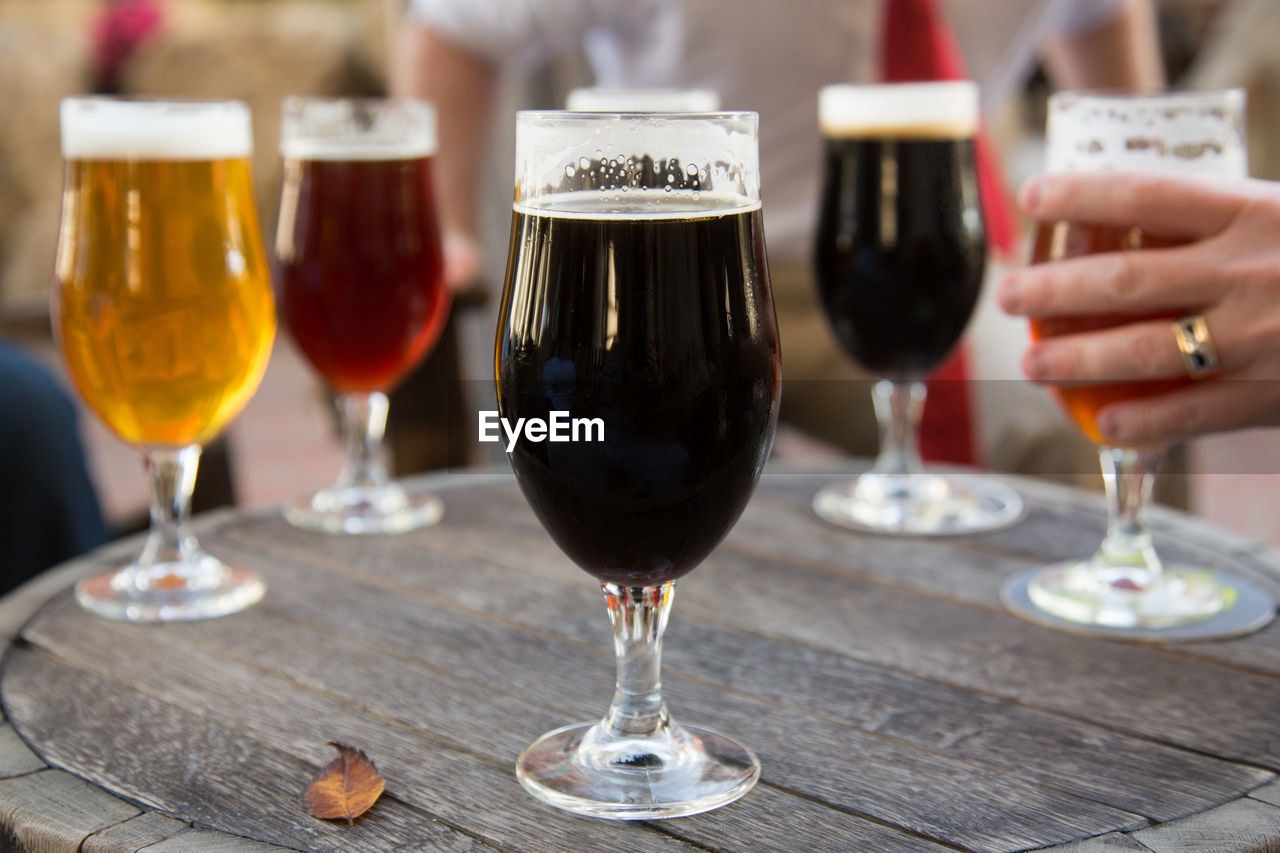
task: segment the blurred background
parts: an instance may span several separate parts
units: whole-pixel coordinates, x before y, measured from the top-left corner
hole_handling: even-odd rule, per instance
[[[377,95],[386,92],[389,47],[404,8],[401,0],[0,0],[0,243],[0,340],[31,354],[62,377],[49,329],[47,295],[58,221],[61,184],[58,127],[58,99],[83,92],[240,98],[250,103],[254,117],[256,192],[269,248],[277,210],[279,103],[286,94]],[[202,508],[229,503],[258,507],[330,484],[342,458],[326,396],[282,330],[262,388],[232,427],[224,450],[214,450],[201,465]],[[1272,38],[1280,29],[1280,4],[1274,0],[1159,0],[1160,32],[1169,80],[1174,87],[1245,86],[1249,93],[1251,171],[1258,177],[1280,178],[1280,54]],[[456,354],[432,358],[454,358],[470,402],[431,443],[451,446],[414,462],[413,468],[503,461],[495,445],[475,445],[474,410],[490,407],[497,283],[505,262],[513,149],[513,122],[498,121],[481,217],[490,295],[458,305]],[[1191,510],[1253,538],[1280,544],[1280,444],[1274,431],[1257,431],[1203,439],[1189,450]],[[113,533],[142,529],[147,505],[146,485],[135,452],[119,442],[86,411],[79,420],[93,480]],[[1018,98],[989,120],[1014,186],[1040,169],[1046,82],[1038,73]],[[525,106],[559,107],[568,89],[589,83],[585,62],[564,57],[504,82],[499,116]]]

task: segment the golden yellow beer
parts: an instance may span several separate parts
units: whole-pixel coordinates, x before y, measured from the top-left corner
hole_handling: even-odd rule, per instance
[[[276,324],[270,282],[253,198],[248,156],[187,159],[163,157],[164,151],[106,151],[111,157],[78,158],[68,154],[52,303],[54,326],[67,368],[84,401],[127,443],[152,446],[182,446],[208,442],[241,410],[258,386],[270,355]]]
[[[211,618],[244,609],[262,599],[266,587],[256,572],[225,564],[202,550],[187,525],[201,445],[215,436],[245,405],[265,371],[275,331],[275,310],[250,182],[251,122],[247,106],[236,101],[176,101],[87,97],[63,99],[60,107],[62,152],[65,165],[62,213],[51,299],[53,326],[68,373],[84,400],[113,431],[140,450],[151,488],[151,529],[140,555],[120,570],[79,580],[75,590],[77,603],[100,616],[133,622],[178,621]]]

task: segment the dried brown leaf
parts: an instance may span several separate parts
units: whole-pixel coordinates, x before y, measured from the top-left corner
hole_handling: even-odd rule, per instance
[[[372,806],[384,790],[385,781],[372,762],[363,751],[338,742],[330,742],[340,755],[318,773],[304,792],[303,801],[310,814],[321,819],[344,819],[350,824]]]

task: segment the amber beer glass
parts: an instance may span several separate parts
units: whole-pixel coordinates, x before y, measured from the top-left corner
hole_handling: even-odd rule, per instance
[[[411,100],[289,98],[284,102],[281,149],[284,160],[284,181],[276,247],[280,270],[281,311],[296,344],[337,397],[346,448],[345,463],[335,486],[286,504],[285,517],[298,526],[339,534],[398,533],[435,522],[444,510],[438,497],[406,489],[389,479],[379,453],[388,410],[387,393],[431,350],[443,328],[449,305],[432,184],[432,158],[435,148],[435,116],[431,105]]]
[[[252,572],[231,568],[201,550],[186,523],[201,445],[216,436],[246,403],[259,384],[270,354],[276,325],[271,289],[250,182],[251,129],[248,109],[239,102],[177,102],[74,98],[62,101],[61,122],[65,177],[62,213],[51,300],[53,326],[68,373],[84,401],[124,441],[140,449],[151,484],[151,530],[141,555],[123,570],[79,582],[75,594],[82,605],[105,616],[132,621],[186,620],[213,617],[248,607],[263,596],[263,582]]]
[[[1099,551],[1087,560],[1051,566],[1030,577],[1026,594],[1034,606],[1056,618],[1113,632],[1160,630],[1207,620],[1225,609],[1237,596],[1225,576],[1207,569],[1164,565],[1155,550],[1142,518],[1165,447],[1109,447],[1097,427],[1097,416],[1106,405],[1167,393],[1192,380],[1185,378],[1072,385],[1053,389],[1053,394],[1087,437],[1098,445],[1109,502],[1109,528]],[[1047,172],[1135,171],[1239,178],[1246,176],[1243,91],[1194,92],[1144,96],[1062,93],[1050,99],[1047,128]],[[1139,229],[1061,222],[1039,226],[1031,263],[1051,262],[1090,254],[1166,248],[1177,243],[1166,236],[1145,234]],[[1088,332],[1143,320],[1174,319],[1186,311],[1159,316],[1081,316],[1032,320],[1031,328],[1034,339]]]

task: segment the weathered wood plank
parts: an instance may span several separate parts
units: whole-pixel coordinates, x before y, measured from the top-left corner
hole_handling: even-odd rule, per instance
[[[436,850],[472,850],[474,839],[438,823],[389,792],[376,805],[376,820],[364,819],[351,827],[310,818],[302,807],[300,793],[321,763],[317,758],[309,762],[194,713],[193,709],[171,705],[57,660],[34,649],[14,649],[5,664],[6,695],[15,714],[46,747],[46,756],[58,765],[73,766],[89,778],[149,806],[230,833],[309,851],[340,851],[400,846]],[[82,782],[78,783],[98,796],[110,798],[107,793]],[[77,707],[94,707],[94,714],[80,714]],[[40,814],[40,807],[28,808],[23,813]]]
[[[1280,768],[1280,742],[1267,734],[1280,724],[1280,681],[1168,655],[1154,649],[1069,636],[1025,623],[1000,611],[985,611],[790,563],[782,576],[773,560],[721,549],[679,585],[677,617],[733,627],[851,657],[868,664],[899,669],[932,680],[1220,756]],[[446,571],[450,560],[479,574],[501,562],[514,573],[534,573],[545,581],[555,572],[577,573],[547,538],[505,530],[501,542],[469,558],[441,553],[444,546],[413,548],[408,537],[387,541],[362,560],[344,543],[330,547],[324,555],[308,554],[279,524],[267,523],[224,530],[226,545],[247,556],[270,553],[283,568],[288,561],[396,585],[397,589],[464,606],[483,607],[502,583],[525,588],[519,577],[484,574],[484,589],[458,594],[434,582],[435,571]],[[582,608],[558,609],[556,619],[569,631],[585,620],[598,625],[598,617]],[[547,605],[545,594],[526,609],[532,613]]]
[[[665,825],[673,834],[713,850],[742,852],[795,850],[809,852],[864,850],[879,853],[941,853],[955,848],[940,845],[782,791],[761,783],[747,798],[726,809],[669,822]]]
[[[765,766],[765,779],[840,807],[866,813],[925,836],[980,849],[1000,849],[1081,837],[1114,828],[1133,828],[1146,822],[1122,811],[976,769],[874,737],[726,694],[696,683],[676,684],[698,720],[742,736],[756,748]],[[186,647],[172,659],[144,652],[151,646],[134,631],[117,631],[113,625],[84,627],[83,618],[29,624],[24,635],[64,657],[88,661],[94,668],[110,666],[113,674],[180,705],[199,705],[208,714],[225,714],[246,730],[264,732],[263,738],[293,752],[304,746],[296,740],[308,737],[296,722],[326,720],[330,732],[350,725],[348,713],[318,696],[291,696],[288,682],[275,689],[266,673],[236,670],[222,654],[203,654]],[[558,675],[551,683],[555,693],[579,698],[575,704],[591,710],[575,718],[597,716],[607,695],[608,664],[603,655],[441,610],[434,634],[402,627],[388,606],[417,620],[421,606],[403,610],[404,598],[350,583],[326,590],[318,605],[347,631],[366,619],[417,644],[428,643],[438,657],[447,632],[466,644],[457,669],[483,679],[495,662],[503,670],[488,680],[522,694],[518,682],[546,682],[549,662],[569,658],[582,662],[572,672],[573,684]],[[391,768],[430,747],[404,732],[365,726],[359,743],[379,747],[379,765]],[[420,760],[401,767],[401,773],[435,773],[422,782],[436,788],[458,774],[482,775],[483,768],[465,768],[460,760],[442,771]],[[544,714],[510,721],[523,743],[566,719]],[[217,673],[218,693],[211,696],[200,678],[193,681],[187,673]],[[494,760],[506,782],[514,751]],[[410,685],[384,684],[385,691],[412,690],[410,702],[422,696]],[[443,763],[450,751],[437,745],[432,758]],[[307,592],[319,589],[324,579],[313,573]],[[859,773],[849,774],[849,756],[857,756]],[[327,644],[326,651],[343,646],[340,634]],[[254,612],[264,620],[275,618],[267,607]],[[255,621],[251,612],[237,617],[243,625]],[[484,725],[470,735],[485,737],[491,728]],[[348,612],[333,602],[357,602]],[[338,730],[323,737],[356,737]],[[525,656],[533,647],[542,648],[532,661]],[[380,695],[366,695],[364,703],[380,702]],[[503,656],[483,653],[494,648],[508,651]],[[457,627],[438,630],[446,618]],[[921,788],[919,778],[929,778],[932,785]],[[201,632],[214,622],[195,626]],[[15,708],[15,723],[23,721]]]
[[[26,745],[8,723],[0,725],[0,778],[6,778],[28,774],[46,768],[47,764]]]
[[[181,833],[143,848],[148,853],[281,853],[294,849],[251,840],[208,830],[188,829]]]
[[[796,556],[875,582],[909,586],[995,608],[998,589],[1005,578],[1026,566],[1088,556],[1105,531],[1105,506],[1100,498],[1053,485],[1020,480],[1013,484],[1027,494],[1029,510],[1023,521],[1008,530],[968,537],[935,540],[863,536],[823,523],[810,510],[812,494],[836,477],[769,477],[727,540],[727,545],[790,562]],[[1157,545],[1168,561],[1221,567],[1245,576],[1280,598],[1280,555],[1192,516],[1157,506],[1152,513]],[[1187,644],[1179,647],[1185,654],[1273,675],[1280,675],[1280,631],[1270,629],[1239,642]]]
[[[826,474],[820,476],[775,474],[767,477],[724,546],[788,563],[807,558],[820,570],[849,574],[862,581],[949,597],[999,612],[998,589],[1007,577],[1027,566],[1082,556],[1093,549],[1105,530],[1105,507],[1099,498],[1060,486],[1020,479],[1015,483],[1034,499],[1027,519],[1011,530],[971,537],[928,539],[864,536],[826,524],[811,513],[810,500],[819,486],[836,479]],[[449,495],[459,511],[451,524],[414,545],[461,546],[464,553],[504,552],[508,538],[531,538],[550,543],[512,482],[490,481],[484,487]],[[1160,507],[1155,514],[1165,529],[1160,536],[1161,549],[1169,558],[1204,565],[1221,565],[1280,593],[1280,553],[1269,552],[1255,544],[1248,552],[1236,551],[1209,537],[1213,527],[1200,521],[1195,536],[1182,537],[1176,523],[1195,518]],[[1228,643],[1200,643],[1153,651],[1179,654],[1270,675],[1280,675],[1280,627]],[[527,573],[560,581],[577,572],[555,549],[555,564],[534,563],[525,567]],[[1000,545],[1001,537],[1023,543],[1021,550]],[[1263,564],[1267,553],[1273,554],[1273,566]],[[493,529],[502,529],[505,536],[493,537]]]
[[[1119,853],[1119,851],[1142,851],[1142,853],[1150,853],[1149,849],[1134,840],[1129,836],[1118,833],[1110,833],[1103,836],[1043,849],[1047,853]]]
[[[89,836],[84,842],[81,848],[82,853],[135,853],[140,849],[173,837],[189,829],[189,825],[182,821],[153,812],[144,812],[137,816]]]
[[[1268,773],[1088,726],[1069,719],[979,697],[966,691],[859,664],[843,657],[676,618],[665,653],[668,677],[681,673],[860,728],[1160,820],[1173,819],[1226,801],[1272,776]],[[437,551],[429,571],[421,571],[421,549],[413,562],[380,559],[375,576],[406,588],[604,649],[608,644],[599,593],[589,583],[516,585],[502,569],[471,557],[448,558]],[[267,625],[273,636],[258,645],[258,655],[271,656],[300,626]],[[238,631],[225,637],[223,645],[244,642]],[[307,674],[314,684],[326,677],[322,672]]]
[[[1267,803],[1280,807],[1280,782],[1273,782],[1260,787],[1250,792],[1249,796]]]
[[[74,853],[90,834],[139,814],[139,809],[64,771],[50,769],[0,781],[0,824],[13,849],[21,851],[45,851],[49,853]]]
[[[1010,568],[1036,560],[1045,538],[1032,537],[1031,552],[1013,540],[961,542],[964,566],[949,574],[929,548],[873,552],[871,569],[853,560],[795,557],[775,546],[734,540],[682,585],[668,652],[667,686],[676,715],[732,730],[762,753],[767,783],[735,807],[663,825],[656,829],[716,849],[930,849],[929,842],[875,821],[888,821],[968,849],[1029,847],[1027,832],[989,826],[1010,793],[1039,819],[1053,818],[1058,840],[1083,835],[1082,825],[1107,813],[1062,791],[1108,802],[1129,798],[1159,820],[1268,778],[1262,771],[1190,753],[1179,747],[1253,761],[1241,744],[1275,726],[1276,701],[1254,730],[1233,727],[1276,696],[1263,688],[1277,644],[1266,633],[1243,642],[1157,652],[1052,635],[1042,644],[1031,626],[1012,625],[984,598]],[[536,805],[513,785],[509,768],[514,752],[551,724],[594,715],[607,697],[610,674],[603,615],[591,583],[553,547],[505,476],[447,493],[448,523],[431,530],[374,542],[308,537],[264,514],[223,518],[204,537],[214,550],[248,561],[269,575],[267,604],[235,618],[157,629],[111,624],[106,631],[74,633],[53,643],[74,665],[62,692],[123,692],[112,700],[163,720],[186,714],[203,733],[208,727],[311,768],[328,759],[315,727],[338,729],[347,738],[384,750],[411,789],[389,791],[390,805],[442,817],[446,839],[483,846],[473,835],[522,849],[593,849],[579,844],[578,831],[595,826]],[[1195,698],[1218,711],[1214,690],[1239,688],[1245,708],[1193,739],[1201,720],[1180,702],[1181,691],[1168,677],[1188,668]],[[551,824],[526,835],[496,831],[474,803],[485,802],[487,809],[533,813]],[[606,848],[683,845],[644,826],[610,827]],[[1116,678],[1127,671],[1152,693],[1129,716],[1119,713],[1127,697]],[[439,793],[457,780],[498,794],[495,802],[449,790],[441,807]],[[806,506],[816,478],[778,490]],[[1079,850],[1134,849],[1109,835]],[[64,616],[92,629],[104,625],[65,605]],[[1121,687],[1095,716],[1096,688]],[[1112,827],[1134,827],[1133,816],[1112,809]],[[1169,783],[1148,800],[1140,777]],[[117,672],[109,656],[130,653],[133,667]],[[1057,505],[1064,519],[1080,518],[1069,499]],[[87,668],[111,672],[111,679],[85,681]],[[766,540],[769,511],[742,524],[759,525]],[[1139,718],[1172,706],[1173,720]],[[1037,661],[1035,655],[1052,644],[1069,648]],[[837,778],[851,767],[869,775],[853,781]],[[887,649],[879,648],[876,633],[889,627]],[[1044,757],[1043,764],[1016,762],[1016,755]],[[1052,535],[1051,511],[1039,522]],[[136,644],[106,638],[114,630]]]
[[[126,540],[113,542],[87,556],[51,569],[33,578],[0,599],[0,638],[6,641],[17,633],[22,624],[45,602],[62,592],[80,578],[103,571],[108,567],[122,561],[138,547],[140,540],[135,537]]]
[[[394,649],[347,641],[336,642],[321,628],[282,618],[268,618],[221,629],[228,624],[217,620],[199,625],[199,648],[215,650],[217,659],[251,663],[315,690],[330,693],[363,709],[424,730],[470,749],[508,760],[519,753],[534,735],[570,720],[599,714],[602,696],[558,710],[532,704],[528,696],[508,694],[491,682],[475,683],[427,668],[420,661],[400,657]],[[741,849],[783,849],[790,844],[806,850],[827,849],[835,839],[880,851],[930,849],[928,842],[762,785],[750,796],[749,805],[664,825],[672,834],[719,849],[733,849],[733,839],[741,840]],[[312,651],[323,647],[323,658]]]
[[[1135,832],[1132,838],[1156,853],[1278,853],[1280,849],[1280,808],[1254,799],[1245,798],[1198,815]]]
[[[1005,579],[1028,566],[1085,557],[1095,549],[1105,530],[1105,516],[1066,506],[1031,505],[1025,520],[1010,530],[953,540],[902,539],[857,535],[822,522],[809,510],[806,499],[762,492],[727,541],[728,547],[789,564],[801,560],[816,569],[848,574],[856,579],[923,591],[998,610],[998,592]],[[1157,545],[1168,562],[1218,567],[1246,577],[1280,595],[1280,574],[1269,570],[1256,556],[1232,552],[1224,545],[1180,536],[1176,528],[1157,534]],[[1243,643],[1201,643],[1180,645],[1181,653],[1280,676],[1280,631],[1268,630],[1247,638]]]
[[[1173,657],[1142,647],[1072,636],[1035,626],[1003,613],[992,613],[868,585],[858,585],[789,565],[786,584],[771,583],[777,572],[776,563],[714,554],[682,592],[683,610],[713,624],[732,612],[735,625],[752,625],[758,633],[848,655],[867,663],[896,668],[945,683],[1231,759],[1280,768],[1280,742],[1266,734],[1280,725],[1280,681]],[[814,601],[841,601],[842,608],[814,608]],[[770,596],[758,599],[747,590],[770,587]]]
[[[214,656],[169,660],[158,656],[135,669],[118,668],[150,696],[61,663],[37,651],[17,651],[5,669],[6,692],[16,725],[39,731],[48,759],[77,767],[98,782],[137,798],[165,793],[157,808],[230,833],[307,850],[373,849],[392,843],[436,849],[471,849],[471,840],[451,826],[512,849],[537,850],[571,836],[581,851],[613,851],[620,837],[606,826],[587,824],[562,813],[540,809],[519,789],[510,770],[458,752],[403,727],[389,726],[326,698],[233,666],[220,666]],[[358,820],[354,828],[312,819],[303,810],[299,796],[315,771],[333,756],[325,741],[338,740],[366,748],[388,781],[387,791],[376,806],[378,820]],[[78,684],[92,686],[95,701],[104,706],[102,718],[78,723],[50,703]],[[636,850],[687,850],[687,846],[642,826],[630,827],[625,842]],[[121,657],[136,657],[137,649],[122,645],[117,634],[111,642]],[[197,761],[198,780],[192,781],[191,761]],[[149,669],[153,677],[145,681],[140,671]],[[121,728],[119,720],[137,721]]]

